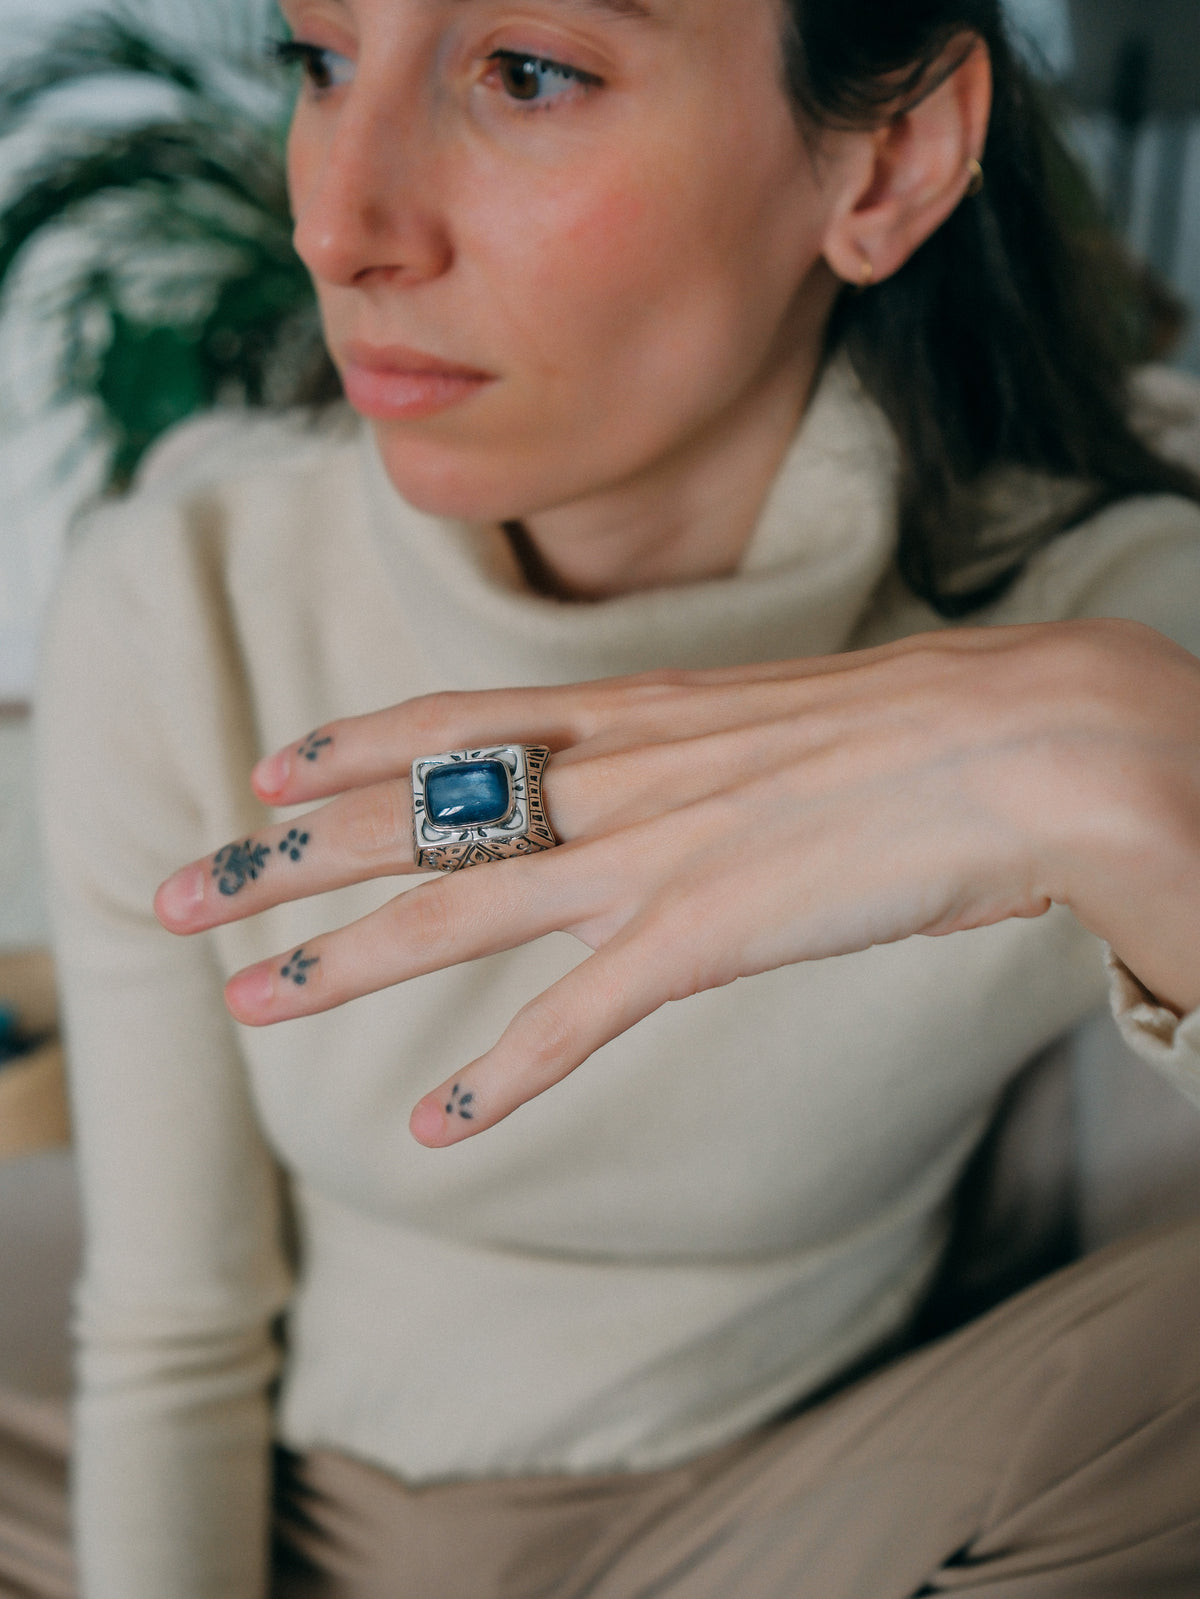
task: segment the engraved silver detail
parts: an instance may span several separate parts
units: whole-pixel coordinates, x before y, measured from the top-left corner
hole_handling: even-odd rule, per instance
[[[412,765],[414,860],[422,869],[448,871],[552,848],[558,841],[549,824],[541,797],[541,775],[551,752],[544,746],[504,745],[455,751],[417,759]],[[504,766],[509,775],[511,808],[505,819],[481,827],[449,828],[433,824],[426,811],[425,779],[436,767],[492,760]]]

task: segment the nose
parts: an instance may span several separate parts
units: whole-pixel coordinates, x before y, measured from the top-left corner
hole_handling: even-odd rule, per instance
[[[295,249],[315,278],[335,286],[354,286],[376,276],[416,284],[442,276],[453,257],[447,217],[432,197],[439,193],[433,139],[420,126],[419,113],[398,117],[395,102],[375,104],[359,78],[349,90],[340,108],[319,111],[314,128],[293,130],[293,138],[302,140],[303,154],[293,152],[292,179]]]

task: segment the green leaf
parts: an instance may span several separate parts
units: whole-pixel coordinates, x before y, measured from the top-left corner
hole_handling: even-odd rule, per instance
[[[112,315],[110,341],[99,362],[93,390],[110,417],[121,419],[112,465],[112,475],[117,483],[128,483],[146,450],[168,429],[188,417],[211,406],[215,397],[195,340],[176,328],[141,325],[116,310]]]
[[[340,393],[336,376],[319,340],[315,299],[307,274],[292,248],[281,134],[286,106],[278,77],[257,76],[274,90],[253,108],[228,89],[232,75],[248,81],[255,75],[227,56],[198,67],[189,54],[120,18],[93,16],[63,28],[42,48],[0,70],[0,133],[29,124],[63,87],[117,74],[132,82],[166,84],[178,97],[178,115],[163,116],[161,97],[142,121],[80,128],[77,122],[55,124],[0,208],[0,318],[30,314],[57,336],[56,392],[60,401],[88,400],[110,448],[109,482],[124,487],[149,446],[175,423],[217,404],[323,403]],[[48,254],[49,271],[17,271],[31,253],[54,237],[71,238],[72,250]]]

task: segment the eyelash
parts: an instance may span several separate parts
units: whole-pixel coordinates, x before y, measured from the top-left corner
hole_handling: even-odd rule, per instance
[[[283,39],[273,41],[269,47],[270,59],[285,67],[299,66],[313,89],[319,93],[334,87],[328,61],[336,53],[323,47],[299,40]]]
[[[603,81],[594,74],[550,58],[544,58],[525,52],[502,49],[493,52],[488,58],[489,63],[499,70],[508,67],[548,71],[552,74],[585,90],[600,87]],[[509,98],[529,111],[547,109],[555,102],[556,97],[540,102],[535,98],[510,93]]]
[[[272,42],[269,48],[270,58],[284,67],[300,66],[313,91],[321,93],[335,86],[329,67],[329,60],[335,53],[323,47],[299,40],[281,39]],[[549,72],[584,89],[600,87],[602,80],[594,74],[558,61],[524,52],[503,49],[494,51],[487,59],[495,68],[516,67]],[[554,99],[542,102],[513,93],[510,98],[528,110],[545,109],[554,103]]]

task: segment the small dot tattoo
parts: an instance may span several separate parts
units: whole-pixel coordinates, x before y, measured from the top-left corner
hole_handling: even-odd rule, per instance
[[[458,1115],[461,1119],[469,1121],[474,1119],[474,1112],[473,1108],[475,1097],[473,1092],[462,1093],[460,1084],[455,1084],[449,1101],[445,1106],[445,1114],[450,1115]]]
[[[326,735],[320,736],[316,733],[312,733],[298,746],[297,755],[309,762],[315,762],[319,759],[321,750],[332,745],[333,741],[332,736]]]
[[[304,987],[308,981],[307,972],[313,967],[319,963],[319,957],[306,956],[304,952],[304,946],[295,951],[281,970],[281,976],[286,980],[290,980],[297,986]]]
[[[293,828],[289,830],[286,838],[279,843],[278,850],[294,862],[301,861],[303,851],[310,841],[310,836],[308,832]]]

